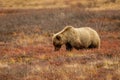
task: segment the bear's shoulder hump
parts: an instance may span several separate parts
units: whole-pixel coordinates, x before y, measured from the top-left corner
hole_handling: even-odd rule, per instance
[[[64,28],[64,32],[65,31],[69,30],[74,27],[72,26],[67,26]]]

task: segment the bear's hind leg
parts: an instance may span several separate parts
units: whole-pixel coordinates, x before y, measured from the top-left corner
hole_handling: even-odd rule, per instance
[[[100,46],[100,41],[98,42],[91,43],[91,45],[87,48],[98,48],[99,50]]]
[[[88,47],[89,49],[93,48],[97,48],[100,47],[96,44],[97,45],[94,44],[92,44]]]
[[[74,48],[70,45],[72,44],[66,43],[66,50],[68,51],[70,51]]]
[[[93,48],[96,48],[96,46],[92,44],[87,48],[91,48],[89,49]]]

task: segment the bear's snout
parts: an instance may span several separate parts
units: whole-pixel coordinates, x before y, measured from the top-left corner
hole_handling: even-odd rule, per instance
[[[54,51],[58,51],[61,47],[61,45],[56,45]]]

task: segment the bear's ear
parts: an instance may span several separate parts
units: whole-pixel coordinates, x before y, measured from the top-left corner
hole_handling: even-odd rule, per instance
[[[61,36],[59,35],[57,35],[56,38],[57,40],[61,40]]]

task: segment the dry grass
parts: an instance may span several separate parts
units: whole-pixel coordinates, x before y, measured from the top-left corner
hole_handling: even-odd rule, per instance
[[[0,13],[3,15],[0,15],[0,37],[1,35],[0,42],[0,79],[5,80],[119,80],[120,78],[120,44],[120,11],[118,10],[111,10],[95,11],[83,10],[77,7],[78,8],[49,9],[41,9],[35,10],[31,9],[23,10],[14,10],[16,9],[11,10],[7,9],[5,10],[1,10]],[[98,49],[88,49],[82,50],[76,51],[78,50],[73,50],[72,52],[68,52],[65,50],[65,46],[62,46],[62,48],[60,51],[56,52],[53,51],[53,47],[51,38],[53,33],[54,33],[62,29],[65,25],[71,25],[77,27],[85,26],[89,26],[97,30],[100,35],[102,41],[101,43],[101,47],[98,51]]]
[[[120,5],[118,4],[120,4],[120,0],[11,0],[13,1],[7,0],[0,0],[0,4],[1,2],[0,7],[2,9],[10,9],[8,8],[13,9],[19,9],[17,8],[22,9],[29,9],[33,8],[31,9],[35,8],[33,9],[44,8],[58,8],[73,7],[88,8],[94,8],[92,9],[96,10],[100,9],[98,10],[109,9],[120,9]]]

